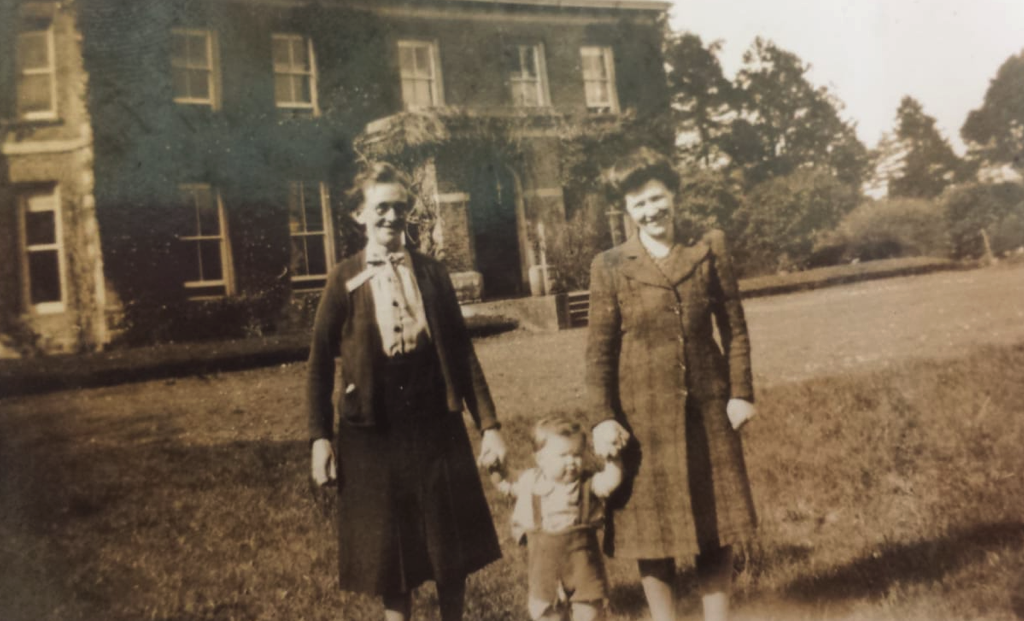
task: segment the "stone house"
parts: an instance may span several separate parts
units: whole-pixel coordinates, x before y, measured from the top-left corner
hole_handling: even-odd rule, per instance
[[[97,349],[119,336],[129,342],[259,334],[306,326],[327,272],[356,243],[341,193],[361,157],[392,157],[411,165],[420,181],[419,196],[434,219],[417,240],[440,249],[467,299],[529,295],[531,269],[543,263],[545,239],[566,222],[560,164],[565,134],[583,125],[613,122],[627,112],[646,114],[668,109],[660,44],[666,3],[641,0],[133,0],[17,0],[0,6],[0,138],[0,327],[6,345],[56,352]]]

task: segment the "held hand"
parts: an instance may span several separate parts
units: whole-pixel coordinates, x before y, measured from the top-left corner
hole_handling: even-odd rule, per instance
[[[337,475],[335,457],[331,441],[325,438],[321,438],[314,441],[311,451],[311,475],[316,484],[322,486],[326,484],[330,481],[336,479]]]
[[[483,468],[488,469],[500,469],[504,464],[506,459],[507,449],[499,430],[495,429],[489,429],[484,432],[481,442],[480,454],[478,458],[478,465]]]
[[[734,430],[738,430],[750,419],[756,415],[756,408],[753,403],[743,399],[733,398],[728,401],[727,406],[727,415]]]
[[[609,459],[617,457],[628,441],[630,436],[629,432],[624,429],[616,420],[608,419],[595,426],[593,430],[593,442],[595,454],[599,457]]]

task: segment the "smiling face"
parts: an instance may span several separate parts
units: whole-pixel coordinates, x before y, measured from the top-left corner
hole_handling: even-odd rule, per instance
[[[398,183],[373,183],[366,186],[363,190],[364,199],[362,205],[355,215],[355,219],[366,227],[366,234],[369,241],[384,247],[389,251],[398,251],[402,245],[402,237],[409,208],[409,195],[404,186]]]
[[[651,179],[635,190],[626,193],[624,198],[626,211],[642,232],[655,240],[670,244],[674,239],[674,195],[660,179]]]
[[[579,436],[553,435],[549,436],[543,448],[537,451],[535,456],[538,466],[547,479],[560,483],[570,483],[575,481],[582,475],[583,456],[583,438]]]

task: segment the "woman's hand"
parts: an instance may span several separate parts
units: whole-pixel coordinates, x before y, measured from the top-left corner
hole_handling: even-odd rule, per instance
[[[593,430],[593,439],[594,451],[597,456],[606,459],[611,459],[617,457],[628,441],[630,436],[629,432],[616,421],[612,419],[608,419],[595,426]]]
[[[728,401],[727,406],[727,415],[734,430],[739,430],[748,420],[756,415],[756,408],[753,403],[743,399],[733,398]]]
[[[332,445],[330,440],[325,438],[321,438],[314,441],[311,450],[311,475],[316,484],[322,486],[337,478],[336,463],[335,457]]]
[[[500,469],[504,464],[506,459],[507,449],[503,439],[498,429],[486,429],[483,434],[478,462],[479,466],[486,469]]]

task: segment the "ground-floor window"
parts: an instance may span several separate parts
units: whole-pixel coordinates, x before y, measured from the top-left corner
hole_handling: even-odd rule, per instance
[[[26,302],[26,310],[42,313],[64,312],[66,295],[65,256],[62,231],[60,201],[56,184],[26,189],[18,193],[18,215],[21,243],[21,269],[23,298]]]
[[[179,186],[183,228],[178,236],[180,268],[184,275],[184,284],[189,298],[198,299],[216,297],[233,294],[233,279],[226,219],[220,193],[208,184],[188,184]]]
[[[314,289],[323,287],[327,274],[334,262],[333,236],[328,192],[325,183],[294,181],[289,183],[289,193],[288,202],[291,251],[290,272],[294,289]]]

